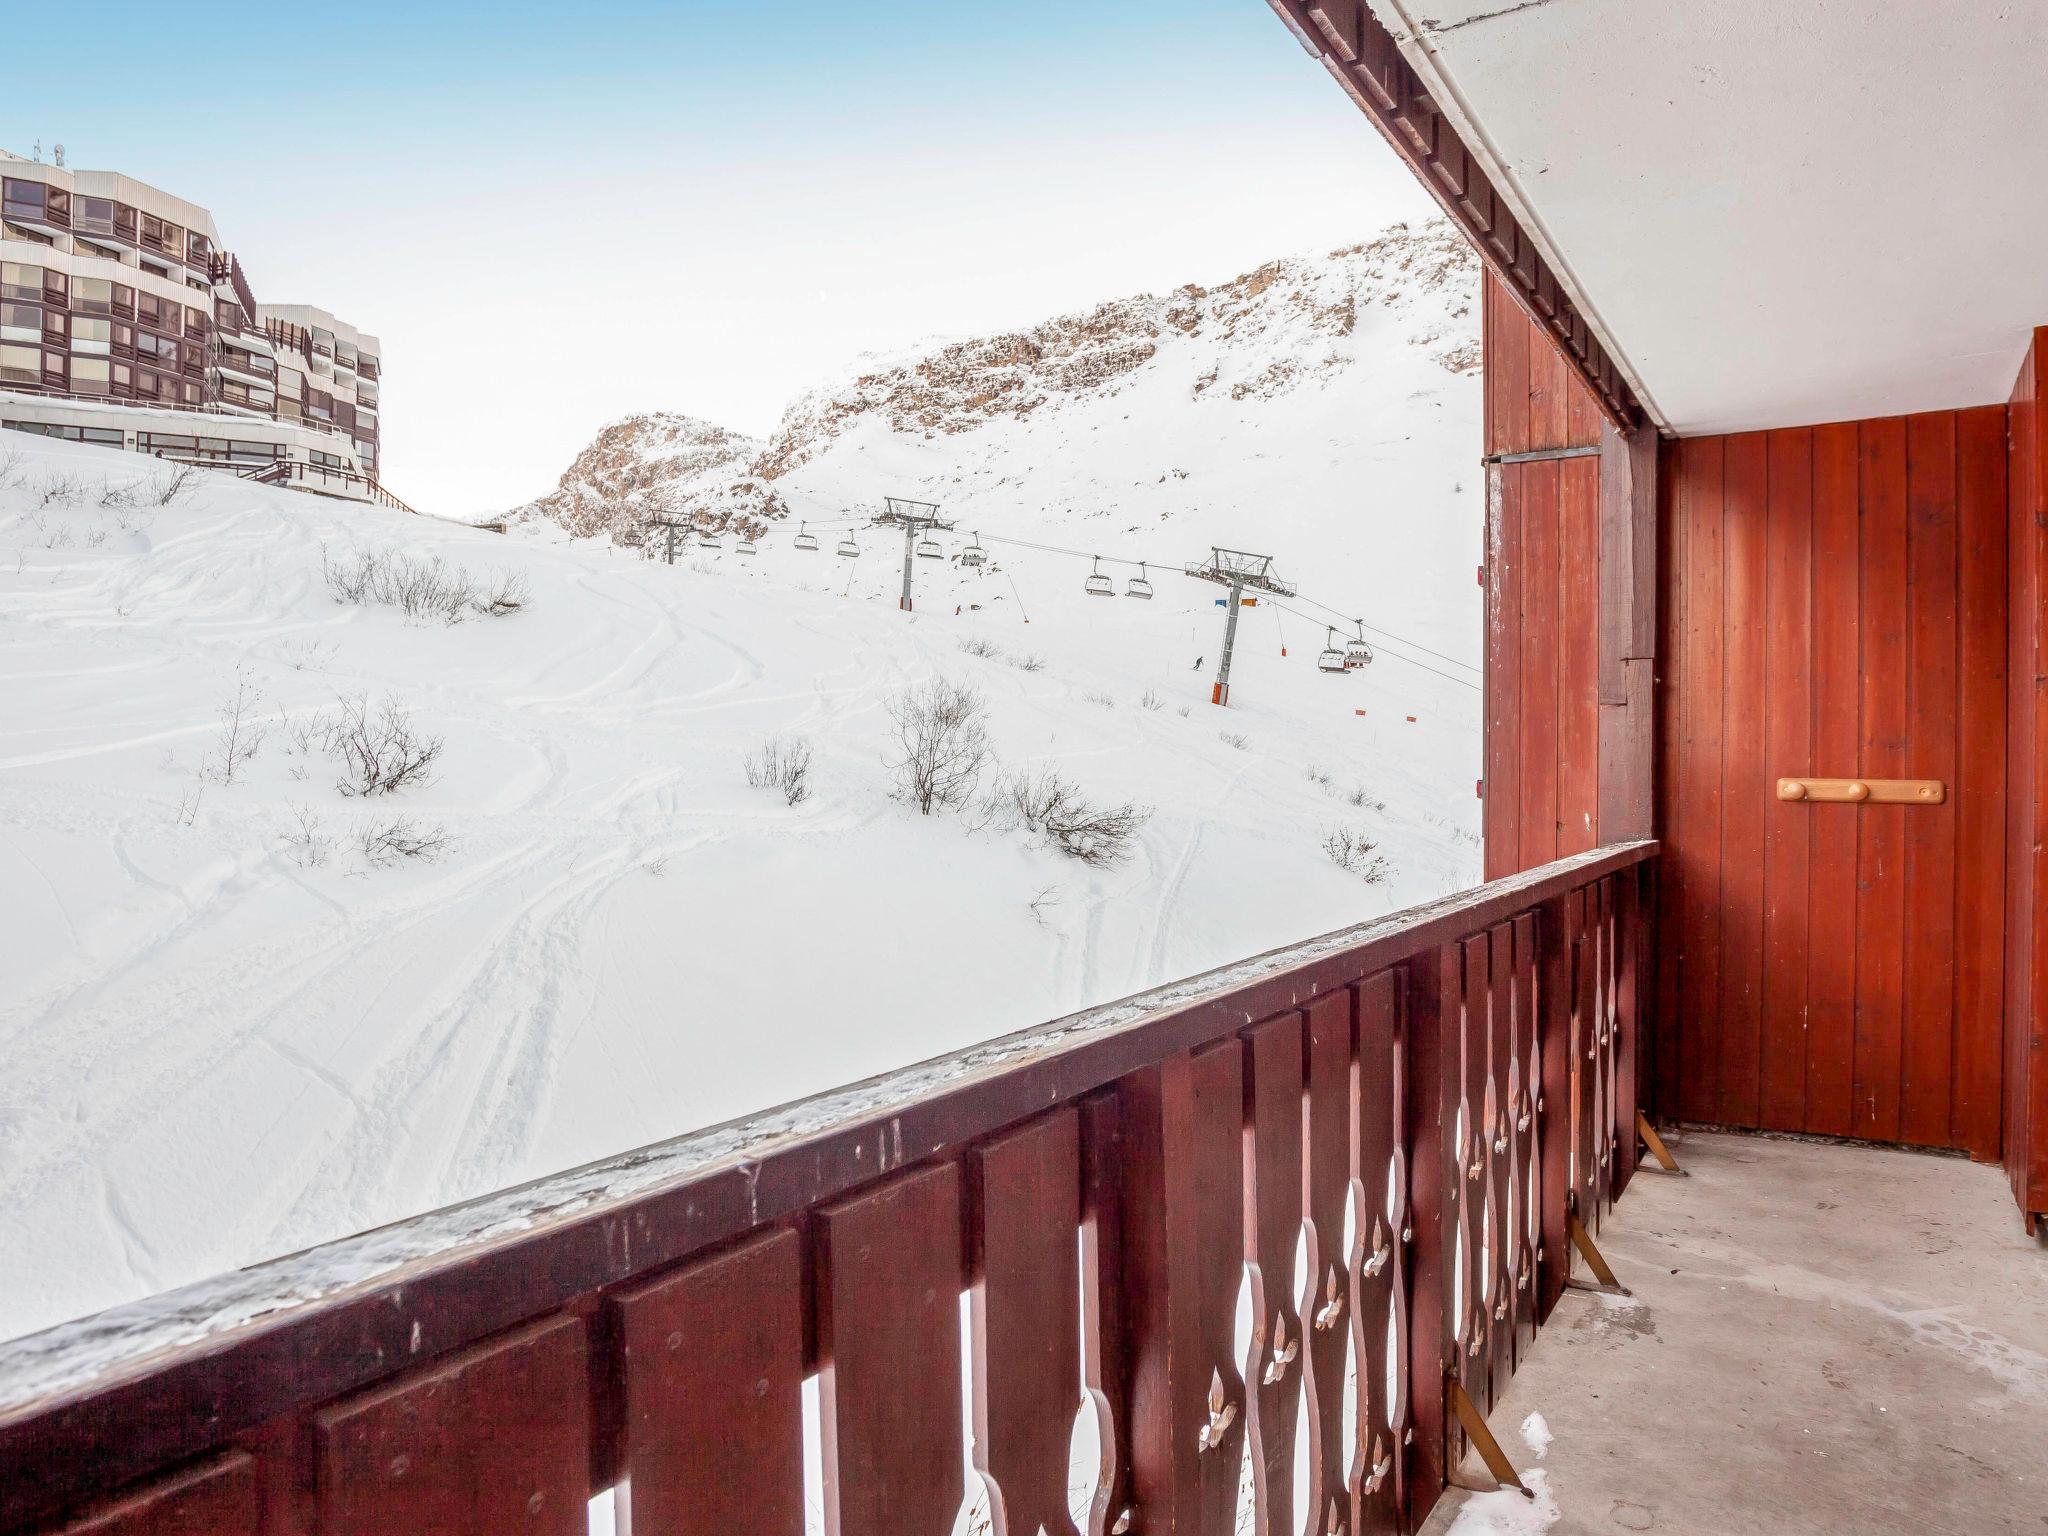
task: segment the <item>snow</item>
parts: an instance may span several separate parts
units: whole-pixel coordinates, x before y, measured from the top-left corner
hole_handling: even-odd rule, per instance
[[[1540,1412],[1531,1412],[1522,1422],[1520,1427],[1523,1440],[1536,1457],[1543,1458],[1552,1442],[1553,1436],[1546,1420]]]
[[[1444,1536],[1540,1536],[1563,1517],[1550,1488],[1547,1473],[1539,1469],[1520,1472],[1520,1477],[1535,1497],[1529,1498],[1511,1488],[1500,1488],[1488,1493],[1463,1495],[1459,1507]]]
[[[529,522],[513,538],[210,475],[177,506],[102,506],[162,471],[132,455],[0,433],[0,1051],[0,1339],[199,1281],[150,1338],[195,1337],[538,1216],[530,1198],[371,1235],[319,1265],[253,1281],[223,1272],[609,1157],[549,1199],[596,1201],[874,1104],[858,1090],[739,1130],[684,1135],[1455,891],[1478,878],[1478,692],[1390,657],[1349,678],[1314,671],[1322,634],[1269,608],[1245,611],[1229,711],[1206,702],[1222,621],[1216,589],[1155,566],[1153,603],[1087,598],[1071,558],[993,544],[990,569],[918,561],[918,612],[895,611],[902,547],[877,529],[858,562],[796,552],[779,526],[754,560],[688,549],[673,569]],[[1090,446],[1106,406],[992,426],[977,450],[859,423],[787,478],[790,504],[926,492],[989,534],[1193,559],[1249,521],[1305,590],[1457,655],[1477,652],[1476,383],[1416,349],[1372,376],[1232,404],[1199,433],[1134,384],[1126,440]],[[889,797],[887,692],[938,673],[978,687],[1004,764],[1057,767],[1093,797],[1154,808],[1126,864],[1090,869],[1004,827],[917,816]],[[335,601],[322,578],[322,551],[396,550],[530,581],[524,612],[445,627]],[[322,752],[292,750],[292,731],[352,695],[396,700],[447,744],[432,782],[377,801],[344,797]],[[806,737],[817,752],[812,799],[793,808],[743,782],[740,757],[771,733]],[[245,684],[268,739],[236,783],[208,782],[226,697]],[[453,839],[446,858],[372,866],[354,836],[397,814]],[[1187,459],[1193,491],[1174,502],[1115,467],[1153,438]],[[1334,866],[1319,844],[1335,828],[1368,832],[1391,871],[1376,887]],[[1000,1046],[887,1086],[897,1099],[1025,1046]],[[1020,491],[1037,430],[1039,480]],[[655,1157],[616,1155],[680,1136]]]

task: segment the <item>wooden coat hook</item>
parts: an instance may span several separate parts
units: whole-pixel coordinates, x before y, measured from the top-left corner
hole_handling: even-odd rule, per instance
[[[1938,780],[1898,780],[1851,778],[1808,778],[1786,777],[1777,780],[1776,795],[1781,801],[1803,801],[1821,803],[1856,803],[1938,805],[1946,800],[1945,784]]]

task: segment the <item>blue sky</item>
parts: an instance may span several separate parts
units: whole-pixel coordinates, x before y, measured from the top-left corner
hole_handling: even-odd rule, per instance
[[[0,145],[22,154],[63,141],[72,166],[118,169],[210,207],[261,298],[319,303],[384,338],[387,479],[412,501],[465,514],[537,495],[603,422],[637,409],[676,409],[763,434],[798,390],[834,377],[861,352],[1032,321],[1124,293],[1225,278],[1280,253],[1348,242],[1431,209],[1402,166],[1260,0],[838,0],[449,4],[210,4],[197,22],[172,8],[120,0],[92,6],[94,46],[90,94],[78,91],[79,15],[69,6],[20,7],[8,20],[10,90],[0,104]]]

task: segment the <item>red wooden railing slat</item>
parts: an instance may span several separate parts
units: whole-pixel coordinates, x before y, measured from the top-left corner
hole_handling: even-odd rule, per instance
[[[1080,1153],[1077,1115],[1065,1109],[984,1144],[972,1154],[981,1250],[972,1296],[975,1466],[993,1481],[994,1536],[1078,1536],[1068,1505],[1068,1472],[1073,1425],[1080,1398],[1079,1287],[1076,1235],[1080,1219]]]
[[[762,1536],[802,1536],[804,1525],[802,1387],[805,1374],[802,1245],[796,1233],[778,1229],[713,1258],[626,1291],[616,1299],[624,1379],[624,1472],[617,1508],[619,1536],[720,1536],[739,1529]]]
[[[1389,970],[1367,979],[1356,989],[1358,1026],[1352,1174],[1359,1210],[1347,1271],[1354,1302],[1348,1321],[1357,1368],[1357,1441],[1347,1449],[1352,1532],[1399,1530],[1402,1511],[1402,1439],[1408,1412],[1406,1344],[1409,1246],[1405,1239],[1408,1186],[1403,1139],[1401,972]],[[1326,1510],[1321,1536],[1333,1536]],[[1389,1390],[1390,1368],[1397,1385]]]
[[[820,1211],[818,1318],[826,1525],[832,1536],[950,1536],[964,1494],[960,1336],[961,1250],[960,1176],[956,1164],[942,1163],[897,1178]]]
[[[242,1452],[232,1452],[201,1467],[169,1478],[63,1528],[63,1536],[254,1536],[259,1528],[258,1494],[254,1459]]]
[[[1303,1016],[1290,1012],[1253,1029],[1245,1036],[1246,1095],[1244,1136],[1244,1256],[1250,1270],[1253,1329],[1243,1373],[1248,1384],[1249,1440],[1254,1480],[1256,1531],[1262,1536],[1295,1536],[1295,1454],[1297,1410],[1305,1367],[1304,1329],[1294,1292],[1294,1271],[1303,1218],[1303,1091],[1305,1040]]]
[[[1345,1248],[1345,1211],[1351,1198],[1352,1160],[1351,1085],[1353,1038],[1350,990],[1320,997],[1307,1011],[1305,1088],[1303,1103],[1303,1204],[1306,1221],[1307,1277],[1297,1314],[1307,1322],[1302,1353],[1305,1400],[1302,1418],[1308,1446],[1307,1529],[1317,1536],[1331,1536],[1328,1514],[1333,1501],[1344,1509],[1348,1451],[1342,1436],[1344,1379],[1355,1295],[1350,1279],[1350,1257]]]
[[[559,1315],[344,1400],[313,1415],[316,1523],[320,1536],[462,1536],[485,1532],[543,1536],[586,1536],[590,1432],[586,1324],[579,1317]]]

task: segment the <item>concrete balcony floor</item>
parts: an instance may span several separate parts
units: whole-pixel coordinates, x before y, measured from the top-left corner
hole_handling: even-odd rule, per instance
[[[1533,1507],[1512,1493],[1446,1496],[1425,1532],[1665,1532],[1680,1536],[1873,1536],[1878,1533],[2048,1532],[2048,1247],[2023,1236],[2000,1172],[1954,1158],[1773,1138],[1693,1133],[1672,1145],[1691,1178],[1639,1174],[1597,1238],[1632,1299],[1569,1291],[1490,1421],[1515,1463],[1541,1474],[1543,1498]],[[1553,1439],[1539,1460],[1521,1426],[1540,1413]]]

